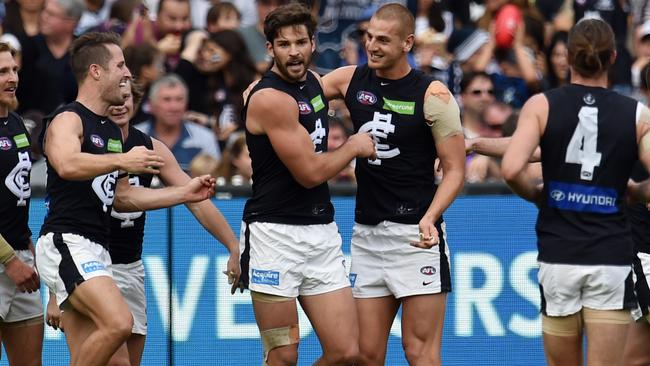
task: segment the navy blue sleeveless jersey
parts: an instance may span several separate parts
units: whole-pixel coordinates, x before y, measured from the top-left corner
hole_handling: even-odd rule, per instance
[[[384,220],[407,224],[417,224],[429,207],[436,191],[434,176],[434,164],[437,154],[431,129],[425,122],[423,110],[423,103],[426,90],[434,79],[417,70],[411,70],[409,74],[399,80],[390,80],[379,77],[366,65],[356,67],[345,97],[345,102],[350,112],[355,132],[371,132],[377,142],[377,160],[373,161],[363,158],[357,159],[355,172],[358,185],[356,200],[355,221],[360,224],[375,225]]]
[[[333,221],[334,210],[330,200],[329,189],[326,182],[312,188],[306,188],[298,183],[276,153],[267,135],[255,135],[246,130],[246,140],[250,153],[253,171],[252,197],[246,202],[243,218],[244,222],[267,222],[296,225],[325,224]],[[294,83],[286,81],[273,71],[268,71],[250,93],[248,98],[260,89],[271,88],[284,92],[296,100],[299,110],[299,123],[309,133],[317,153],[325,152],[327,148],[328,122],[328,105],[319,82],[313,74],[308,71],[306,81]],[[248,105],[248,100],[242,112],[245,118]]]
[[[28,226],[29,205],[31,193],[30,179],[31,165],[30,147],[31,141],[22,119],[17,114],[10,112],[7,117],[0,118],[0,176],[2,180],[0,184],[0,233],[16,251],[28,249],[31,236],[31,232]]]
[[[111,212],[111,223],[109,241],[109,251],[111,258],[113,264],[126,264],[135,262],[141,259],[142,252],[146,212],[132,212],[122,213],[118,212],[113,208]],[[137,146],[144,146],[148,149],[153,150],[153,143],[149,136],[132,126],[129,126],[129,132],[128,136],[124,142],[123,151],[126,152]],[[152,174],[129,174],[129,183],[133,186],[150,187],[153,176]]]
[[[80,235],[107,248],[110,223],[110,214],[114,197],[118,170],[94,178],[90,180],[76,181],[62,179],[47,160],[47,167],[46,204],[48,209],[40,235],[44,235],[48,233],[70,233]],[[83,140],[81,144],[81,152],[92,154],[122,153],[122,140],[120,128],[107,117],[95,114],[83,105],[75,101],[58,109],[51,117],[46,118],[42,136],[43,138],[50,122],[56,115],[67,111],[75,113],[80,117],[83,129]]]
[[[543,262],[586,265],[628,265],[632,262],[633,244],[630,231],[623,208],[627,182],[638,157],[638,149],[636,141],[636,116],[638,105],[637,101],[606,89],[572,84],[545,93],[549,106],[547,126],[540,141],[544,187],[536,228],[538,237],[539,260]]]

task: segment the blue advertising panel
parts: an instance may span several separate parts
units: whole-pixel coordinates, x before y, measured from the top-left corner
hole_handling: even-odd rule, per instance
[[[453,291],[448,298],[443,340],[443,365],[544,365],[541,335],[534,226],[536,215],[535,207],[513,196],[469,196],[457,199],[445,215],[450,249]],[[227,251],[200,226],[184,206],[168,210],[160,210],[148,213],[143,257],[147,276],[149,331],[142,365],[261,365],[262,351],[248,293],[230,295],[226,276],[222,275],[228,256]],[[47,328],[43,353],[44,365],[65,365],[69,362],[63,334]],[[301,312],[299,365],[310,365],[320,356],[320,350],[317,339],[305,315]],[[354,202],[353,197],[338,197],[333,200],[337,212],[336,218],[344,243],[344,252],[348,255],[353,222]],[[216,200],[215,201],[238,236],[244,199]],[[407,365],[401,350],[400,323],[399,317],[392,327],[386,365]],[[43,220],[44,208],[42,199],[32,199],[30,223],[36,236]],[[0,365],[7,365],[4,353]]]

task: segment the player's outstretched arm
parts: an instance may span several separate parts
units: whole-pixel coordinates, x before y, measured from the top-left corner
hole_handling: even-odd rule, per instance
[[[326,99],[330,100],[335,99],[344,98],[355,70],[357,66],[344,66],[332,71],[321,78],[321,83]]]
[[[513,191],[523,198],[532,202],[537,202],[541,194],[541,186],[531,177],[527,174],[526,165],[538,146],[543,132],[548,115],[548,102],[546,98],[543,94],[537,94],[528,100],[521,110],[516,130],[505,153],[502,163],[502,174],[504,178]]]
[[[639,119],[636,126],[637,132],[637,142],[639,150],[639,158],[646,170],[650,171],[650,109],[647,107],[639,104],[638,108],[641,108],[639,115]],[[643,202],[650,202],[650,179],[643,182],[634,182],[630,181],[628,185],[628,192],[636,200]]]
[[[429,207],[419,223],[420,241],[411,243],[415,247],[428,248],[439,243],[438,233],[435,227],[435,223],[452,202],[463,187],[465,171],[465,160],[464,141],[460,119],[460,113],[459,108],[454,98],[447,88],[441,82],[433,82],[428,89],[424,97],[424,112],[426,123],[430,126],[441,166],[444,172],[442,180]]]
[[[240,273],[239,258],[239,243],[229,224],[224,217],[211,200],[204,200],[199,202],[187,203],[186,205],[191,212],[204,228],[209,232],[228,249],[230,256],[227,266],[226,273],[231,281],[232,287],[231,292],[234,292],[238,285]],[[164,159],[165,166],[161,168],[159,177],[165,185],[169,187],[186,185],[191,179],[180,167],[177,161],[168,147],[161,142],[152,138],[154,151]]]
[[[129,185],[127,176],[119,179],[117,184],[114,203],[113,204],[115,209],[120,212],[133,212],[150,210],[173,206],[179,204],[189,202],[197,202],[205,200],[214,195],[215,179],[208,175],[193,178],[182,186],[176,187],[168,187],[160,189],[153,189],[141,187],[136,187]]]
[[[306,129],[301,126],[298,121],[298,107],[296,101],[288,95],[275,89],[262,89],[253,94],[250,98],[246,121],[247,129],[254,134],[266,134],[269,138],[277,155],[289,170],[298,183],[307,188],[315,187],[338,174],[354,157],[375,158],[375,151],[374,142],[369,134],[358,134],[351,136],[349,140],[335,151],[319,154],[314,151],[314,145]]]
[[[467,154],[474,153],[491,157],[502,158],[510,142],[511,137],[490,138],[486,137],[477,137],[475,138],[465,139],[465,149]],[[541,162],[541,150],[537,147],[529,160],[529,163]]]
[[[162,165],[162,159],[151,151],[144,148],[136,148],[125,154],[91,154],[81,152],[83,132],[82,122],[77,114],[72,112],[63,112],[55,117],[48,126],[44,143],[44,148],[49,162],[61,178],[68,180],[87,180],[119,169],[132,172],[158,173],[157,168]]]

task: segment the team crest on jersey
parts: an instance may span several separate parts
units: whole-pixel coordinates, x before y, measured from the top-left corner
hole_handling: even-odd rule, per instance
[[[299,109],[299,113],[302,115],[306,115],[310,114],[312,110],[308,103],[307,103],[300,101],[298,103]]]
[[[591,93],[587,93],[587,94],[583,96],[583,101],[588,105],[592,105],[594,104],[596,100],[595,99]]]
[[[373,93],[366,91],[359,91],[357,94],[357,99],[361,104],[368,105],[373,105],[377,102],[377,98]]]
[[[6,151],[6,150],[10,150],[12,147],[12,143],[10,139],[6,137],[2,137],[1,139],[0,137],[0,149]]]
[[[104,140],[99,136],[95,134],[94,134],[90,136],[90,138],[91,142],[96,146],[100,148],[103,148],[105,145]]]

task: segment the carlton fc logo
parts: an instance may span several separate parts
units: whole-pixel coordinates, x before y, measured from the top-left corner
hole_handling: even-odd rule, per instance
[[[1,139],[0,137],[0,149],[3,150],[8,150],[12,148],[12,143],[10,139],[6,137],[2,137]]]
[[[94,145],[100,148],[103,148],[105,144],[102,138],[99,136],[95,134],[94,134],[89,137]]]
[[[583,101],[588,105],[592,105],[595,103],[595,99],[591,93],[587,93],[587,94],[583,96]]]
[[[357,100],[361,103],[365,105],[374,105],[377,101],[377,97],[373,94],[367,91],[359,91],[357,94]]]
[[[299,109],[299,113],[303,115],[306,115],[311,113],[311,107],[306,103],[302,101],[299,101],[298,103]]]

